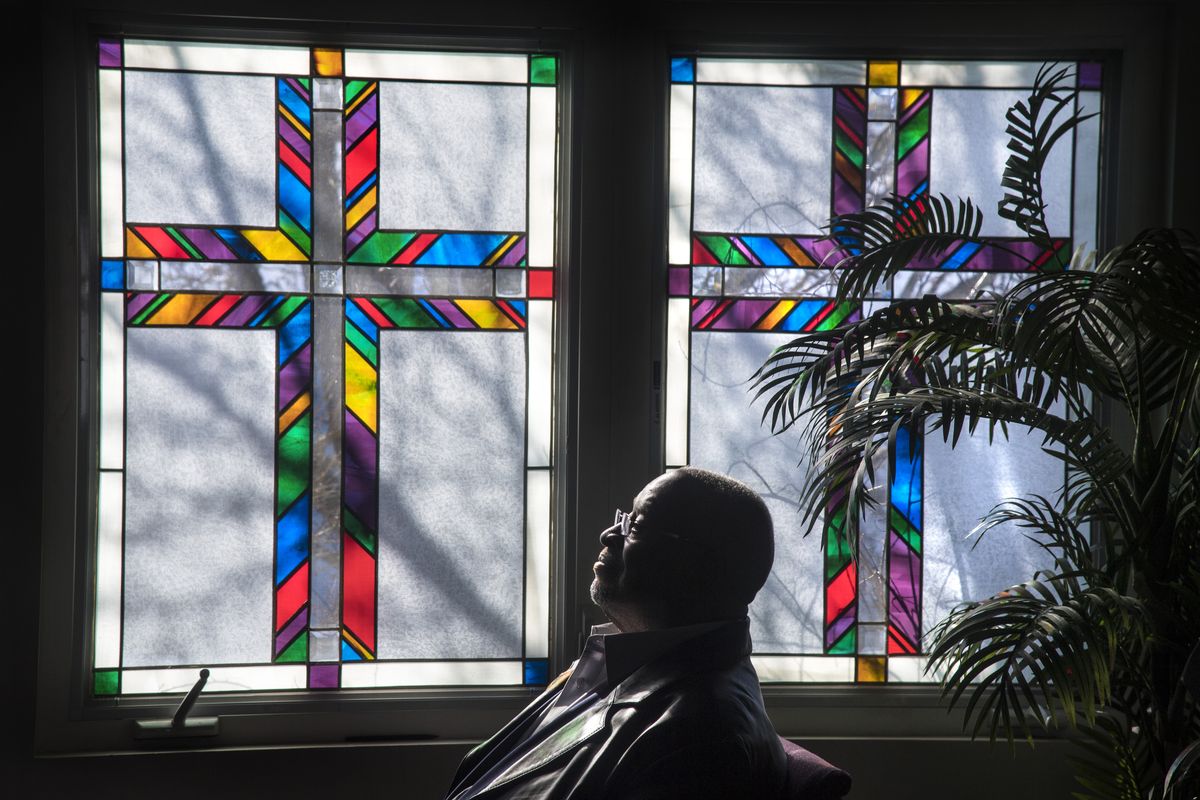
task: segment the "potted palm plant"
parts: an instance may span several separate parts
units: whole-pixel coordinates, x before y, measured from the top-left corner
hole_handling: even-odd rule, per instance
[[[1067,466],[1068,479],[1059,494],[1008,499],[995,507],[970,535],[986,535],[1001,523],[1012,523],[1052,554],[1053,566],[993,596],[958,606],[929,636],[930,669],[941,675],[946,703],[964,709],[964,725],[972,737],[1031,739],[1036,730],[1056,730],[1079,744],[1076,774],[1085,798],[1193,798],[1200,782],[1200,673],[1200,246],[1187,232],[1150,229],[1103,255],[1076,253],[1070,264],[1052,264],[1004,292],[952,303],[933,296],[901,301],[833,331],[804,334],[774,352],[755,376],[755,390],[774,433],[802,429],[814,456],[801,506],[811,525],[828,512],[829,497],[843,497],[845,524],[831,533],[856,553],[859,520],[871,503],[872,456],[904,430],[940,431],[951,444],[980,425],[1006,436],[1009,424],[1032,428]],[[901,198],[832,220],[829,229],[843,256],[837,265],[839,299],[859,297],[914,261],[966,240],[986,248],[1000,246],[979,235],[982,213],[971,201],[927,196]],[[1008,109],[1009,156],[998,211],[1037,243],[1049,245],[1041,172],[1053,144],[1082,120],[1068,69],[1044,66],[1029,97]],[[1098,408],[1130,433],[1119,437],[1097,419]]]

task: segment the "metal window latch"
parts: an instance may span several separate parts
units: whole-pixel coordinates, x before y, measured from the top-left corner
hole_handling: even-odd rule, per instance
[[[134,739],[190,738],[216,736],[219,730],[219,717],[188,717],[211,672],[207,669],[200,669],[199,678],[186,695],[171,719],[147,720],[135,720]]]

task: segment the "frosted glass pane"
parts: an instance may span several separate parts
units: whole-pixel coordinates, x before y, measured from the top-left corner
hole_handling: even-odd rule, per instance
[[[158,261],[140,260],[126,260],[126,289],[131,290],[158,291]]]
[[[94,668],[114,668],[120,666],[121,616],[123,481],[123,474],[105,471],[99,474],[98,501],[98,528],[97,535],[94,649]]]
[[[775,560],[771,575],[750,608],[751,632],[756,651],[768,653],[820,653],[822,649],[823,563],[819,530],[804,538],[797,501],[803,490],[807,458],[798,435],[772,436],[769,428],[760,425],[761,405],[751,406],[748,379],[772,351],[792,338],[791,334],[715,333],[696,331],[692,333],[691,374],[690,464],[736,477],[764,496],[775,523]]]
[[[128,222],[231,225],[271,227],[276,226],[275,85],[274,78],[233,75],[167,73],[126,71],[125,76],[125,152],[126,212]]]
[[[937,683],[940,679],[945,670],[934,670],[926,674],[925,670],[928,663],[928,656],[889,656],[888,661],[888,682],[897,683]]]
[[[868,127],[868,136],[866,158],[866,205],[877,205],[885,198],[895,192],[895,125],[890,122],[869,122]]]
[[[523,87],[406,83],[381,83],[380,94],[380,228],[396,230],[428,229],[478,231],[525,231],[527,90]]]
[[[697,82],[790,85],[862,84],[866,82],[866,62],[861,60],[843,61],[795,61],[760,59],[750,60],[697,58]]]
[[[225,263],[190,261],[162,261],[159,280],[162,290],[170,291],[305,293],[309,291],[311,270],[308,264],[270,263]]]
[[[691,269],[691,292],[693,296],[718,296],[722,295],[723,272],[721,267],[714,267],[698,266]]]
[[[851,657],[821,656],[772,656],[752,655],[751,660],[761,682],[827,682],[836,683],[853,682],[855,671],[855,659]],[[754,646],[758,647],[757,639]]]
[[[1052,566],[1052,559],[1014,525],[1005,525],[990,532],[976,545],[977,537],[966,536],[989,510],[1002,500],[1038,492],[1052,500],[1064,484],[1064,463],[1042,452],[1042,434],[1011,424],[1007,443],[997,430],[996,443],[989,448],[985,427],[969,437],[965,432],[954,450],[942,440],[940,431],[925,435],[923,627],[926,634],[960,601],[983,599],[998,591],[1031,578],[1036,570]]]
[[[225,667],[209,667],[210,675],[205,687],[205,693],[301,689],[306,688],[306,666],[302,664]],[[121,676],[121,694],[187,693],[199,677],[199,668],[188,667],[171,669],[123,669]]]
[[[689,85],[672,85],[670,91],[669,170],[668,248],[669,264],[690,264],[690,249],[692,198],[694,88]]]
[[[310,70],[310,52],[308,47],[211,43],[205,42],[173,42],[142,40],[124,40],[124,61],[127,69],[196,70],[210,72],[233,72],[240,73],[308,75]]]
[[[521,443],[525,413],[525,342],[523,336],[505,333],[421,331],[387,331],[381,337],[379,387],[380,504],[378,658],[496,658],[521,656],[525,466]]]
[[[557,112],[556,87],[531,87],[529,101],[529,211],[528,266],[554,266],[554,212],[557,127]]]
[[[192,329],[130,329],[127,333],[128,367],[124,630],[125,666],[268,662],[271,644],[275,447],[275,333]]]
[[[121,257],[124,253],[123,206],[122,121],[123,106],[121,72],[114,70],[100,70],[98,77],[99,98],[100,176],[99,182],[101,219],[100,223],[101,257]]]
[[[347,49],[344,55],[345,73],[347,77],[449,81],[477,81],[507,83],[526,83],[528,79],[528,59],[527,55],[408,52],[393,52]]]
[[[907,86],[959,86],[1031,88],[1042,62],[976,62],[962,63],[927,61],[903,61],[901,68],[901,84]]]
[[[770,233],[818,234],[830,215],[832,95],[830,89],[733,86],[700,86],[696,87],[695,230]]]
[[[553,305],[551,300],[529,301],[528,308],[528,346],[529,368],[528,444],[527,465],[541,467],[551,465],[552,401],[553,340]]]
[[[525,658],[544,658],[549,656],[550,548],[551,477],[548,470],[529,470],[527,474],[525,610]]]
[[[311,601],[310,621],[313,628],[336,628],[340,626],[341,604],[341,509],[342,491],[344,340],[344,301],[339,297],[316,297],[313,302],[313,363],[314,373],[311,438],[313,451],[310,597]],[[312,639],[313,653],[317,652],[318,639]],[[334,642],[335,660],[338,645]]]
[[[932,192],[971,198],[985,215],[981,233],[986,236],[1025,236],[1015,224],[998,216],[994,211],[1003,196],[1001,181],[1005,164],[1009,156],[1006,114],[1011,105],[1027,98],[1027,92],[988,90],[943,90],[935,91],[932,104],[930,181]],[[1050,234],[1057,236],[1070,236],[1071,198],[1071,142],[1065,138],[1049,155],[1043,173],[1043,188],[1047,206],[1046,214]]]
[[[100,418],[99,457],[101,469],[121,469],[124,461],[125,367],[124,338],[124,294],[104,292],[101,296],[100,345]]]
[[[860,624],[858,638],[860,653],[885,653],[884,645],[883,627],[878,628],[880,648],[870,649],[867,645],[872,631],[864,624],[887,623],[886,591],[887,559],[887,536],[886,515],[888,468],[886,448],[881,448],[872,460],[874,483],[869,490],[870,495],[880,504],[866,511],[866,516],[860,522],[860,541],[857,569],[858,603],[858,620]]]
[[[1073,245],[1077,247],[1084,245],[1089,249],[1097,249],[1098,233],[1097,226],[1100,129],[1100,116],[1086,120],[1076,128],[1075,159],[1075,209]],[[1079,99],[1079,108],[1088,113],[1100,112],[1101,101],[1100,92],[1081,92]]]
[[[975,273],[931,270],[927,271],[901,271],[893,278],[894,296],[898,299],[918,299],[927,294],[933,294],[944,299],[968,299],[983,291],[1002,293],[1030,275],[1026,273],[999,273],[979,272]]]
[[[766,296],[785,297],[806,296],[833,297],[836,293],[836,274],[831,270],[823,269],[769,268],[748,267],[744,268],[724,268],[724,295],[729,296]]]
[[[895,120],[897,108],[897,88],[870,88],[868,92],[868,119],[873,120]]]
[[[689,336],[690,316],[688,298],[670,298],[668,304],[666,352],[667,392],[665,400],[666,409],[664,458],[666,466],[682,466],[688,463],[688,432]]]
[[[519,685],[523,683],[523,665],[521,661],[426,661],[422,662],[393,662],[389,663],[371,662],[342,663],[342,687],[347,688],[366,688],[404,686],[437,686],[464,685],[471,686],[494,685]]]
[[[460,297],[490,297],[493,291],[493,278],[491,270],[475,268],[370,266],[348,265],[345,272],[346,293],[367,295],[371,294],[417,296],[426,295]]]

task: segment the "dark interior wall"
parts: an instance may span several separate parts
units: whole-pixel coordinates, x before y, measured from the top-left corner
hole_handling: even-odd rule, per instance
[[[58,415],[60,399],[43,393],[45,336],[41,326],[46,303],[71,295],[72,287],[44,286],[39,264],[72,237],[41,212],[72,193],[73,153],[44,152],[43,112],[69,102],[70,80],[52,67],[78,9],[119,4],[98,2],[28,7],[9,18],[19,43],[15,59],[26,67],[10,88],[10,179],[22,197],[17,216],[21,236],[19,260],[10,263],[18,290],[11,298],[19,375],[8,380],[21,413],[13,435],[20,467],[8,479],[19,512],[12,525],[4,585],[10,646],[1,669],[8,702],[0,714],[8,739],[0,766],[0,793],[14,786],[14,797],[213,797],[284,793],[293,797],[376,795],[405,798],[439,797],[466,745],[389,745],[35,759],[33,741],[39,666],[37,655],[43,483],[43,420],[71,426]],[[1077,12],[1083,20],[1099,8],[1146,15],[1155,20],[1140,47],[1161,51],[1164,113],[1142,125],[1121,152],[1139,156],[1133,168],[1154,173],[1154,180],[1120,181],[1120,232],[1169,221],[1197,229],[1197,105],[1194,101],[1200,19],[1186,3],[1121,2],[1113,3],[1014,3],[1032,16],[1048,8]],[[1015,751],[950,739],[850,739],[806,740],[810,747],[855,774],[857,797],[979,797],[1067,797],[1072,784],[1063,743],[1045,742]],[[652,92],[637,90],[638,77],[630,74],[623,94],[606,81],[583,81],[586,91],[603,92],[610,113],[581,119],[581,160],[584,174],[578,201],[583,220],[579,258],[585,274],[578,289],[615,300],[651,286],[645,260],[603,244],[606,228],[632,204],[641,211],[642,227],[632,232],[633,251],[653,253],[655,202],[651,148],[637,149],[615,131],[639,127],[651,136]],[[362,19],[459,25],[477,17],[498,25],[523,19],[551,19],[580,31],[584,69],[633,71],[659,39],[635,33],[646,23],[712,31],[731,9],[764,10],[801,32],[812,13],[832,14],[837,6],[827,3],[591,3],[579,8],[530,3],[373,4],[361,9]],[[582,319],[578,359],[597,353],[612,363],[580,372],[579,391],[582,401],[578,434],[579,449],[595,459],[590,475],[602,475],[608,489],[581,497],[578,519],[593,518],[639,486],[653,466],[644,430],[608,428],[609,418],[638,414],[643,391],[611,397],[606,385],[652,336],[646,331],[622,331],[608,318]],[[341,8],[332,14],[320,3],[229,3],[217,6],[193,3],[192,11],[307,19],[358,14]],[[909,13],[921,4],[935,34],[940,10],[957,25],[974,18],[984,26],[997,3],[961,2],[904,4]],[[119,3],[142,13],[164,13],[164,3]],[[1052,47],[1055,31],[1029,28]],[[873,47],[887,44],[879,31],[866,37]],[[1151,97],[1128,100],[1158,109]],[[579,535],[590,547],[591,530]]]

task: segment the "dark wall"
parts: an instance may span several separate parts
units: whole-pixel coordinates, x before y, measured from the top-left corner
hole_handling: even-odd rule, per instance
[[[11,41],[20,41],[8,62],[9,196],[19,200],[10,210],[9,296],[9,352],[17,356],[8,378],[10,440],[16,451],[7,480],[18,512],[9,525],[4,588],[7,651],[0,676],[6,696],[0,719],[8,738],[0,768],[0,793],[15,787],[12,797],[217,797],[283,794],[290,797],[386,796],[400,798],[439,798],[466,745],[393,745],[103,756],[45,759],[33,755],[41,553],[43,409],[56,402],[43,394],[42,312],[47,298],[64,287],[43,287],[43,242],[65,234],[44,228],[43,164],[51,170],[72,154],[43,153],[42,106],[63,102],[40,66],[56,56],[44,50],[39,30],[54,32],[72,24],[73,4],[51,4],[47,10],[28,8],[6,17]],[[804,742],[856,776],[855,797],[932,798],[970,795],[980,800],[1013,796],[1066,798],[1073,784],[1061,742],[1040,742],[1034,751],[1023,745],[1015,751],[952,739],[835,739]],[[1195,93],[1198,61],[1192,57],[1200,32],[1197,10],[1173,3],[1124,2],[1105,7],[1137,8],[1163,19],[1159,43],[1169,64],[1161,82],[1169,113],[1149,125],[1159,138],[1137,146],[1162,158],[1136,167],[1159,173],[1158,192],[1136,204],[1139,211],[1119,227],[1169,221],[1198,228],[1196,131],[1200,131]],[[617,204],[644,203],[648,219],[658,211],[644,193],[650,181],[637,165],[649,156],[621,152],[604,143],[613,119],[584,120],[597,128],[583,134],[583,142],[602,152],[584,154],[586,180],[581,202],[588,227],[602,228]],[[634,18],[666,20],[691,11],[700,22],[733,3],[595,5],[548,12],[568,24],[586,26],[585,45],[594,63],[620,68]],[[583,448],[638,450],[639,433],[626,431],[613,442],[605,423],[611,413],[629,413],[632,409],[603,406],[581,414],[580,442]],[[436,21],[447,13],[429,5],[379,4],[362,10],[365,17]],[[802,29],[808,13],[829,3],[740,3],[751,10],[766,8]],[[618,458],[609,458],[610,495],[621,497],[642,482]],[[303,3],[283,9],[282,4],[256,3],[267,15],[321,17],[323,4]],[[960,21],[975,13],[983,20],[991,3],[924,4],[953,11]],[[506,6],[457,3],[454,7],[502,22]],[[642,346],[644,331],[619,337],[613,358]],[[583,334],[593,342],[615,335],[609,322],[594,322]],[[581,376],[581,392],[602,387],[606,374],[601,369]],[[1093,4],[1026,4],[1029,12],[1051,5],[1087,15]],[[645,243],[653,236],[650,223],[636,236]],[[611,97],[614,108],[625,109],[626,98]],[[163,11],[162,4],[144,3],[144,11]],[[528,12],[536,4],[519,2],[516,9]],[[585,258],[600,260],[610,254],[592,252]],[[246,13],[240,5],[229,3],[231,13]],[[617,294],[610,282],[596,289]],[[72,187],[49,186],[51,193]]]

